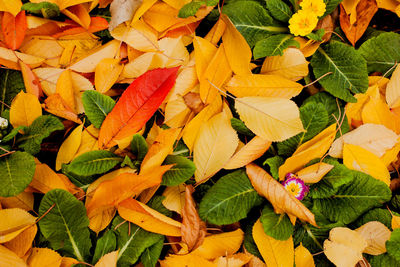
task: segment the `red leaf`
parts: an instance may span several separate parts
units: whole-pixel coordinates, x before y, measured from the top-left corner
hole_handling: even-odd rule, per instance
[[[26,33],[27,27],[27,23],[25,13],[25,11],[20,11],[15,18],[10,12],[4,12],[2,20],[2,24],[1,26],[4,37],[4,41],[10,49],[15,50],[19,48],[23,41]]]
[[[116,145],[116,140],[120,140],[134,134],[141,129],[156,111],[163,101],[172,87],[174,86],[179,66],[172,68],[167,68],[150,70],[139,77],[126,89],[112,111],[106,117],[101,127],[99,135],[99,148],[108,148]]]

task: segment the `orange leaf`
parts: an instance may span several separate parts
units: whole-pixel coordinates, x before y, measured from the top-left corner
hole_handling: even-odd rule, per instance
[[[32,243],[37,233],[37,228],[36,224],[34,224],[23,231],[16,237],[13,239],[3,244],[6,247],[11,250],[15,253],[20,257],[22,258],[28,251],[32,246]]]
[[[18,15],[14,17],[10,12],[4,12],[1,25],[2,29],[2,32],[4,36],[4,41],[9,48],[13,50],[18,49],[21,45],[25,37],[27,26],[25,11],[20,11]]]
[[[48,112],[60,117],[70,120],[79,124],[83,123],[82,122],[78,117],[76,113],[72,110],[62,98],[59,94],[54,94],[50,96],[44,101],[44,109]]]
[[[26,88],[26,92],[31,94],[37,97],[38,98],[43,95],[41,87],[40,82],[37,76],[33,73],[31,68],[26,64],[22,61],[19,61],[19,64],[23,78],[25,87]]]
[[[24,267],[26,267],[27,266],[25,262],[12,251],[5,247],[1,245],[0,246],[0,254],[1,262],[3,266]]]
[[[71,109],[75,112],[75,102],[74,91],[72,83],[71,71],[67,69],[62,72],[57,80],[56,91]]]
[[[49,191],[57,188],[67,190],[67,189],[64,183],[58,175],[46,164],[40,163],[36,163],[35,173],[31,183],[30,182],[30,186],[42,193],[45,194]]]
[[[32,267],[50,266],[57,267],[61,265],[62,258],[57,252],[52,250],[48,248],[36,248],[36,247],[32,249],[32,253],[29,258],[28,261],[29,266]]]
[[[246,172],[253,186],[258,193],[268,199],[274,207],[276,212],[280,213],[285,212],[311,224],[316,226],[316,222],[313,213],[309,210],[297,199],[286,190],[282,185],[266,172],[261,168],[254,164],[250,164],[246,166]]]

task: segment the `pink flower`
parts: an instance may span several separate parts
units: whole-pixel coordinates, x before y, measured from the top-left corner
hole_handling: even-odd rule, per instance
[[[309,190],[308,186],[304,184],[305,183],[294,174],[292,173],[287,173],[285,177],[286,179],[283,184],[283,185],[289,192],[291,194],[299,200],[302,200],[304,197],[306,192],[310,191]]]

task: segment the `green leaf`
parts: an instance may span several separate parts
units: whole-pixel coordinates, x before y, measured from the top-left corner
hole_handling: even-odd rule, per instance
[[[369,256],[367,259],[371,266],[376,267],[389,267],[387,266],[394,267],[400,267],[400,261],[397,261],[387,253],[385,253],[380,255],[374,256]]]
[[[318,29],[317,31],[313,32],[312,32],[306,36],[309,38],[309,39],[321,42],[323,41],[322,39],[323,35],[324,37],[325,31],[324,29]]]
[[[132,153],[136,155],[137,156],[137,160],[142,161],[147,153],[148,151],[148,146],[143,136],[139,134],[134,134],[130,145]]]
[[[84,205],[81,201],[77,200],[71,193],[61,189],[54,189],[45,194],[40,204],[39,211],[39,215],[41,216],[48,212],[39,222],[39,226],[42,234],[50,243],[50,247],[55,250],[61,250],[81,261],[86,261],[90,253],[91,244],[89,230],[88,226],[89,222]]]
[[[7,156],[0,157],[0,197],[10,197],[15,196],[22,192],[31,182],[33,178],[35,171],[36,165],[33,156],[25,152],[20,152],[18,151]]]
[[[216,225],[224,225],[233,223],[246,217],[251,208],[262,203],[262,199],[252,186],[244,170],[238,170],[222,177],[211,187],[201,201],[199,208],[199,214],[202,219]]]
[[[12,101],[15,97],[20,91],[25,91],[25,87],[22,75],[20,71],[11,70],[2,68],[0,70],[0,98],[1,102],[0,103],[1,107],[0,111],[1,115],[5,109],[7,104],[9,106],[11,106]],[[5,106],[4,103],[6,104]]]
[[[193,1],[191,2],[186,4],[179,10],[178,17],[181,18],[187,18],[191,16],[194,16],[203,4],[204,4],[203,1]]]
[[[224,6],[223,13],[227,14],[237,29],[242,34],[252,48],[256,43],[258,41],[264,39],[272,34],[288,32],[288,28],[280,25],[269,15],[266,9],[264,9],[262,5],[257,2],[253,1],[236,1]]]
[[[160,239],[158,242],[147,248],[144,251],[140,257],[140,260],[144,267],[155,267],[161,254],[164,244],[164,239]]]
[[[132,161],[128,155],[127,154],[124,158],[124,159],[121,164],[121,167],[123,167],[127,166],[131,168],[132,169],[133,169],[137,170],[137,166],[136,168],[134,161],[133,163]]]
[[[318,199],[314,199],[314,203],[313,210],[316,210],[320,212],[330,220],[334,222],[340,222],[346,224],[350,223],[357,219],[362,214],[368,210],[377,207],[390,200],[391,196],[391,192],[388,186],[384,183],[366,174],[356,171],[352,171],[354,178],[352,182],[340,187],[336,193],[328,198]]]
[[[286,213],[280,214],[276,214],[271,204],[269,203],[265,205],[261,215],[260,220],[263,226],[264,232],[275,239],[280,240],[286,240],[292,236],[294,229],[294,227]]]
[[[17,143],[19,147],[23,149],[30,154],[34,155],[40,152],[41,146],[42,141],[49,136],[53,132],[59,130],[63,130],[64,126],[59,119],[53,116],[49,115],[43,115],[34,120],[32,124],[26,129],[25,133],[22,137],[18,138]]]
[[[277,143],[277,146],[279,155],[283,155],[290,156],[298,147],[312,138],[323,130],[328,125],[329,117],[326,108],[322,103],[311,102],[307,104],[300,107],[300,117],[305,130],[305,131],[282,142]]]
[[[133,224],[126,223],[120,224],[125,221],[121,217],[117,216],[113,221],[112,226],[116,233],[117,237],[117,248],[119,249],[118,258],[118,265],[125,266],[129,266],[135,263],[139,258],[146,248],[150,247],[159,241],[164,239],[164,236],[146,231],[139,227]]]
[[[112,110],[115,105],[115,101],[110,97],[102,94],[94,90],[89,90],[84,92],[82,96],[82,100],[85,112],[88,118],[96,128],[100,128],[102,124],[108,113]]]
[[[392,216],[388,209],[376,208],[370,210],[364,214],[353,223],[354,227],[355,228],[356,228],[360,227],[366,223],[372,221],[378,221],[382,223],[391,230],[391,224]]]
[[[21,8],[21,10],[24,10],[37,15],[43,15],[44,18],[51,18],[60,16],[60,12],[59,8],[56,4],[48,2],[41,2],[39,3],[25,3]]]
[[[165,196],[164,196],[157,195],[152,198],[151,199],[147,204],[149,207],[159,212],[168,217],[171,217],[172,215],[172,211],[168,210],[163,204],[162,202],[165,198]]]
[[[68,166],[68,170],[76,175],[89,176],[97,174],[102,174],[108,171],[114,167],[119,163],[123,161],[121,160],[123,159],[111,152],[103,150],[97,150],[93,151],[87,152],[79,156],[72,161]]]
[[[266,6],[269,11],[274,18],[282,22],[283,22],[287,23],[293,14],[293,13],[290,8],[284,1],[280,0],[266,0]]]
[[[24,133],[26,131],[27,127],[25,126],[18,126],[18,127],[11,130],[12,131],[8,133],[1,141],[1,142],[5,143],[10,141],[14,139],[14,136],[15,138],[21,129]]]
[[[391,205],[395,210],[400,212],[400,195],[394,195],[391,200],[390,203]]]
[[[400,262],[400,249],[399,251],[400,245],[400,229],[395,229],[391,234],[390,238],[386,243],[386,245],[387,253],[397,261]]]
[[[231,118],[231,124],[232,128],[238,132],[240,134],[242,134],[250,137],[252,138],[256,135],[249,129],[248,129],[244,122],[242,120],[235,118]]]
[[[397,63],[400,61],[400,52],[398,48],[400,45],[400,34],[392,32],[386,32],[388,33],[383,33],[376,37],[370,39],[363,43],[358,50],[362,56],[367,62],[369,72],[373,72],[377,71],[382,73],[385,73]]]
[[[319,47],[312,57],[311,64],[315,78],[319,78],[327,73],[331,72],[333,73],[319,80],[319,82],[323,87],[324,89],[334,96],[344,100],[347,102],[356,102],[356,100],[350,92],[357,93],[364,93],[368,87],[368,75],[366,62],[362,56],[352,47],[343,43],[335,41],[331,41],[330,43],[322,47]]]
[[[324,1],[326,5],[326,10],[324,14],[320,19],[323,17],[324,17],[329,14],[331,14],[342,1],[343,0],[324,0]]]
[[[103,235],[103,236],[98,239],[97,240],[94,255],[92,260],[92,264],[95,264],[101,257],[110,252],[115,251],[116,247],[116,236],[113,231],[109,230]]]
[[[279,167],[284,164],[284,160],[285,161],[282,157],[278,156],[274,156],[274,157],[269,158],[264,161],[263,166],[268,165],[270,169],[269,171],[274,179],[278,180],[279,178]]]
[[[193,176],[196,169],[196,167],[192,161],[184,157],[180,156],[172,155],[168,155],[163,164],[164,165],[174,164],[174,166],[163,175],[161,185],[171,186],[175,186],[185,182]]]
[[[262,257],[254,240],[252,233],[252,229],[255,222],[253,220],[251,223],[247,223],[246,228],[245,226],[245,231],[243,245],[246,250],[251,254],[259,258],[260,259],[262,259]]]
[[[65,164],[62,164],[62,173],[66,175],[70,181],[76,185],[77,186],[83,188],[87,188],[90,184],[96,180],[96,177],[94,176],[77,175],[69,171],[69,165]]]
[[[294,46],[298,48],[300,48],[299,43],[293,39],[293,35],[285,34],[277,34],[268,37],[257,42],[254,47],[253,52],[254,59],[257,59],[270,56],[275,56],[279,55],[282,56],[285,49],[289,47],[290,46]]]

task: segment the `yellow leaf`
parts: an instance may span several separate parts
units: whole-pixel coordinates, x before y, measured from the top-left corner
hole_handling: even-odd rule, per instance
[[[397,143],[398,135],[391,130],[385,127],[384,125],[367,123],[362,125],[354,130],[347,133],[342,136],[334,141],[329,151],[329,155],[333,157],[343,157],[343,144],[350,144],[359,146],[373,153],[378,157],[382,157],[386,152],[394,147]]]
[[[96,67],[95,72],[95,87],[98,92],[102,93],[106,93],[114,84],[118,79],[123,69],[123,65],[121,64],[119,59],[109,58],[104,58],[106,59],[102,59]]]
[[[261,74],[278,75],[293,81],[299,80],[308,75],[308,63],[305,58],[303,54],[299,49],[295,48],[288,48],[284,51],[282,56],[273,56],[267,57],[264,61],[260,72]]]
[[[271,144],[271,141],[266,141],[260,137],[256,136],[244,146],[231,157],[228,162],[224,165],[224,169],[235,169],[240,168],[252,162],[263,155],[267,151]]]
[[[5,247],[1,245],[0,246],[0,257],[2,266],[6,267],[10,266],[15,267],[27,267],[26,263],[12,251]]]
[[[398,65],[392,74],[391,78],[387,85],[386,90],[386,101],[388,104],[390,108],[395,108],[400,106],[400,69],[399,65]]]
[[[8,242],[17,236],[23,231],[35,223],[36,218],[28,213],[27,211],[17,208],[13,208],[11,209],[4,209],[0,210],[0,218],[2,218],[0,225],[0,243]]]
[[[72,83],[71,71],[67,69],[62,72],[57,80],[56,91],[67,104],[71,109],[75,111],[75,100],[74,91]]]
[[[306,183],[316,183],[320,181],[328,172],[334,168],[334,166],[323,162],[319,162],[319,163],[314,164],[307,167],[297,172],[297,176]]]
[[[350,15],[350,25],[352,25],[356,22],[357,18],[357,13],[356,8],[360,0],[343,0],[341,4],[346,12],[347,15]]]
[[[183,41],[182,37],[174,38],[169,37],[165,37],[158,41],[159,49],[161,53],[159,55],[163,63],[161,64],[165,67],[173,67],[181,65],[187,65],[189,61],[189,54],[187,50]]]
[[[75,158],[80,155],[87,152],[95,150],[98,150],[98,142],[97,137],[98,139],[99,130],[92,125],[90,125],[90,126],[84,129],[82,133],[80,145],[74,157]]]
[[[207,40],[214,45],[217,45],[223,34],[226,28],[226,25],[224,21],[220,18],[219,18],[212,28],[207,34],[204,39]]]
[[[300,244],[295,250],[295,266],[298,267],[311,267],[315,266],[315,265],[313,257],[309,251],[300,243]]]
[[[157,1],[158,0],[143,0],[142,3],[136,11],[131,22],[133,24],[139,20],[145,12],[153,6]]]
[[[69,136],[65,140],[60,147],[58,153],[57,152],[56,165],[56,171],[60,170],[63,163],[67,164],[71,162],[79,148],[81,143],[82,136],[83,124],[81,124],[73,130]]]
[[[191,254],[181,255],[171,255],[167,256],[164,260],[160,261],[161,267],[174,267],[179,266],[192,267],[196,267],[200,266],[205,267],[217,267],[215,264],[207,260],[202,257],[189,253]]]
[[[391,163],[397,161],[397,157],[400,151],[400,139],[399,142],[391,149],[390,149],[381,157],[380,158],[385,165],[386,166],[388,167]]]
[[[251,257],[250,255],[247,255],[243,253],[238,253],[231,256],[223,256],[219,257],[213,261],[217,266],[218,267],[227,267],[225,266],[234,267],[241,267],[248,263],[250,261]]]
[[[19,64],[19,60],[23,61],[25,64],[29,65],[32,69],[37,67],[41,65],[45,60],[44,58],[39,57],[23,53],[2,47],[0,47],[0,63],[5,66],[12,69],[19,70],[20,68]]]
[[[175,84],[169,93],[164,101],[164,103],[168,103],[167,104],[171,101],[180,99],[194,87],[198,82],[196,71],[196,68],[194,64],[194,60],[188,63],[188,65],[184,67],[186,68],[181,68],[178,73],[178,75],[176,79]]]
[[[384,163],[374,154],[367,150],[359,146],[354,145],[350,144],[344,144],[343,155],[343,161],[344,165],[350,169],[360,171],[370,175],[376,179],[385,182],[389,187],[390,183],[390,174]]]
[[[285,212],[311,224],[316,226],[316,222],[313,213],[309,210],[297,199],[284,188],[282,184],[281,184],[261,168],[254,164],[250,164],[246,166],[246,172],[253,186],[258,193],[262,196],[269,200],[269,201],[273,206],[276,212],[280,213]]]
[[[366,94],[356,94],[353,96],[357,99],[357,103],[347,103],[345,107],[345,109],[346,115],[349,121],[354,127],[355,123],[362,124],[362,111],[365,105],[368,101],[370,97]]]
[[[399,6],[399,2],[395,0],[377,0],[378,9],[379,8],[380,8],[392,11],[392,12],[396,12],[396,8]]]
[[[313,41],[315,40],[310,40],[306,38],[300,37],[295,37],[294,40],[298,42],[300,45],[300,51],[303,53],[304,57],[308,57],[313,55],[318,48],[320,46],[321,42]]]
[[[3,244],[6,247],[15,253],[21,258],[25,256],[28,251],[32,246],[32,242],[33,242],[37,233],[37,228],[36,224],[34,224],[23,231],[16,237],[13,239]]]
[[[223,42],[226,55],[230,66],[233,72],[238,75],[243,75],[243,76],[251,74],[250,66],[250,62],[252,58],[252,52],[246,40],[236,28],[230,20],[228,16],[224,14],[221,14],[221,19],[225,22],[226,28],[222,37]]]
[[[332,124],[319,134],[296,149],[292,156],[287,159],[284,164],[279,167],[279,176],[280,180],[283,180],[286,174],[290,172],[296,172],[300,170],[306,164],[313,159],[320,158],[324,155],[331,145],[335,137],[336,133],[336,124]]]
[[[165,119],[164,123],[170,127],[173,128],[177,128],[185,126],[188,121],[190,120],[191,116],[191,111],[187,106],[184,101],[182,97],[178,97],[177,99],[171,100],[168,101],[165,108]],[[194,115],[193,113],[192,118]]]
[[[303,87],[301,84],[292,81],[280,76],[276,75],[251,74],[249,75],[241,75],[243,76],[236,75],[231,78],[225,85],[225,89],[237,97],[258,96],[266,97],[285,98],[289,99],[298,95],[302,91]]]
[[[181,236],[181,223],[170,218],[154,210],[142,203],[133,199],[126,199],[118,205],[118,212],[120,216],[124,219],[133,223],[148,231],[165,235],[170,236]]]
[[[400,133],[400,118],[391,112],[387,104],[380,98],[370,97],[369,101],[365,105],[363,109],[361,114],[363,123],[368,123],[381,124],[392,130],[397,133]]]
[[[21,91],[17,95],[12,102],[10,110],[10,122],[14,128],[21,126],[30,126],[35,119],[42,115],[42,109],[39,101],[37,97],[31,94]]]
[[[193,43],[195,59],[196,64],[195,65],[197,76],[200,80],[203,76],[207,68],[214,56],[217,50],[216,46],[207,40],[197,36],[195,36],[193,40]]]
[[[58,58],[62,55],[64,48],[56,41],[58,40],[51,39],[44,37],[34,37],[28,42],[27,42],[21,46],[20,51],[27,54],[45,59],[45,63],[49,65],[53,65],[52,63],[54,59]],[[59,64],[55,64],[54,68],[55,67]]]
[[[46,164],[40,163],[41,162],[36,162],[36,167],[34,176],[31,183],[30,182],[30,186],[42,193],[45,194],[49,191],[57,188],[67,190],[67,189],[64,183],[60,177]]]
[[[281,98],[265,97],[244,97],[235,99],[235,107],[241,118],[249,129],[253,131],[258,136],[266,140],[273,141],[283,141],[299,133],[304,131],[304,129],[300,117],[300,113],[296,104],[290,100]]]
[[[172,7],[179,10],[180,9],[186,4],[190,2],[190,0],[165,0],[164,2],[171,6]]]
[[[331,240],[326,239],[323,244],[326,257],[338,267],[344,267],[355,266],[357,262],[363,259],[362,255],[362,251],[367,247],[367,243],[361,235],[355,231],[348,228],[340,227],[336,227],[331,230],[329,234],[329,239]]]
[[[33,267],[52,266],[57,267],[61,265],[62,258],[57,252],[52,250],[48,248],[36,248],[36,247],[32,249],[32,253],[28,259],[28,263],[29,267]]]
[[[394,215],[392,215],[392,219],[391,224],[393,230],[400,228],[400,216]]]
[[[101,257],[99,261],[96,263],[94,267],[116,267],[117,265],[118,255],[118,251],[112,251],[114,252],[110,252]]]
[[[185,201],[185,186],[183,185],[179,185],[177,186],[171,186],[167,187],[163,193],[164,199],[161,203],[168,209],[176,212],[179,214],[181,214],[183,207],[184,209]]]
[[[60,267],[70,267],[74,265],[74,264],[78,264],[79,262],[79,261],[75,259],[70,257],[65,257],[65,255],[62,259],[62,261]]]
[[[197,183],[204,182],[222,168],[228,161],[234,153],[239,141],[236,131],[231,127],[230,120],[223,111],[213,117],[201,127],[193,149],[193,160],[196,166],[195,177]]]
[[[33,210],[34,198],[33,194],[29,192],[22,192],[14,197],[0,198],[0,202],[3,208],[19,208],[28,211]]]
[[[293,238],[291,237],[285,241],[277,240],[269,236],[265,233],[262,225],[259,218],[254,225],[252,231],[252,235],[257,246],[265,262],[268,267],[293,266],[294,262],[294,249]]]
[[[371,221],[354,230],[357,232],[365,239],[368,245],[362,252],[372,255],[378,255],[382,254],[386,252],[386,247],[385,245],[386,241],[390,239],[391,232],[385,225],[378,221]]]
[[[3,11],[11,13],[14,17],[20,12],[22,5],[22,4],[21,0],[0,0],[0,11]]]

